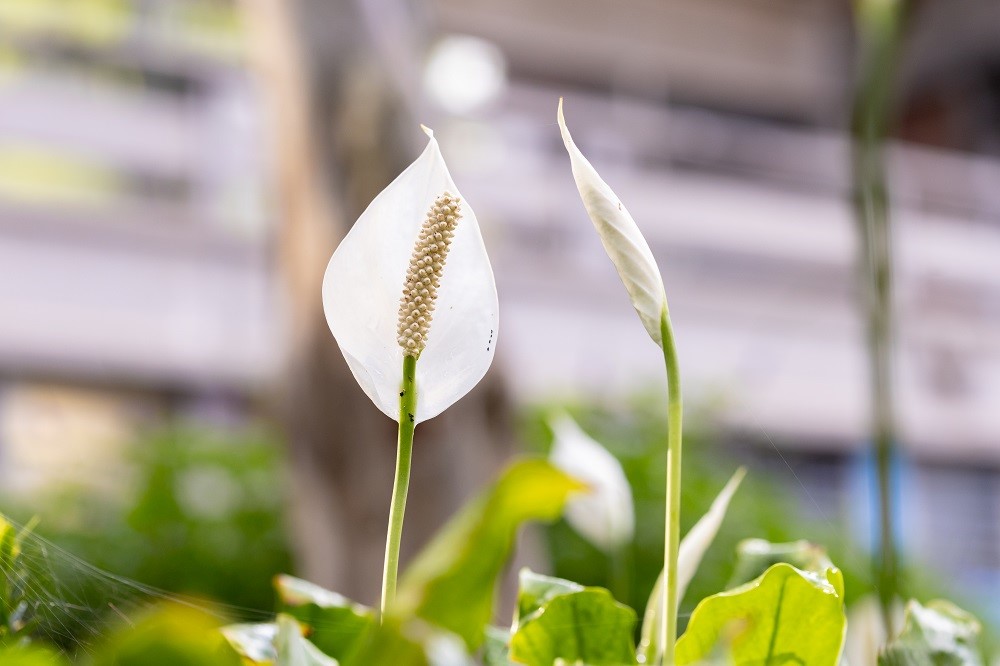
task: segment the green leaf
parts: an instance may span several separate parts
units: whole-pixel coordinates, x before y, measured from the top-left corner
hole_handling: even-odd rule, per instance
[[[377,627],[369,636],[368,639],[358,652],[347,662],[347,666],[367,666],[377,664],[391,664],[401,666],[430,666],[431,663],[422,644],[417,640],[404,635],[398,623],[391,623]]]
[[[530,666],[550,666],[558,660],[574,663],[582,662],[593,666],[635,664],[634,630],[637,623],[637,615],[632,609],[614,600],[610,592],[601,588],[586,588],[554,596],[529,616],[523,618],[510,643],[510,657],[512,661]]]
[[[302,634],[303,628],[296,619],[289,615],[279,614],[277,618],[277,632],[273,642],[277,656],[275,666],[338,666],[337,660],[324,654]]]
[[[155,610],[133,626],[123,627],[106,640],[97,652],[92,662],[93,666],[238,666],[241,660],[226,644],[214,618],[199,610],[185,606],[167,604]]]
[[[362,649],[351,658],[344,666],[371,666],[385,664],[395,666],[474,666],[474,663],[466,651],[464,642],[457,636],[443,631],[418,619],[402,621],[391,617],[370,633]]]
[[[377,623],[374,610],[353,602],[345,597],[309,582],[286,575],[280,575],[275,578],[275,586],[278,596],[279,612],[287,613],[309,628],[309,640],[328,655],[343,662],[356,652]]]
[[[525,567],[519,573],[518,603],[517,616],[514,626],[515,632],[520,620],[535,612],[556,596],[584,590],[584,586],[564,579],[538,574]]]
[[[244,661],[251,664],[271,665],[277,660],[277,652],[274,645],[274,641],[278,631],[278,625],[274,623],[261,623],[257,624],[233,624],[222,628],[221,632],[231,646]]]
[[[61,655],[49,649],[31,645],[12,645],[0,649],[0,666],[66,666],[67,662]]]
[[[783,562],[771,567],[759,578],[742,586],[704,599],[695,609],[686,632],[676,644],[676,662],[679,666],[713,660],[722,650],[735,663],[743,665],[776,666],[783,664],[818,666],[836,666],[843,646],[846,623],[841,592],[843,588],[842,576],[837,569],[829,569],[825,575],[802,571]]]
[[[823,574],[829,569],[835,568],[823,547],[804,540],[788,543],[772,543],[762,539],[746,539],[737,545],[737,562],[727,588],[736,587],[757,578],[773,565],[782,562],[790,564],[800,570]],[[843,596],[842,589],[839,594]]]
[[[513,666],[513,662],[509,661],[509,655],[510,631],[505,628],[489,626],[486,629],[485,639],[483,647],[483,661],[485,666]]]
[[[420,554],[403,576],[395,605],[389,610],[393,616],[405,618],[416,616],[460,636],[471,650],[477,649],[484,639],[484,628],[491,619],[497,578],[510,555],[518,527],[527,520],[553,520],[559,516],[569,494],[585,487],[581,484],[541,459],[523,459],[512,464],[494,485],[458,513]]]
[[[912,599],[907,605],[904,627],[900,635],[889,644],[878,660],[879,666],[980,666],[984,663],[977,644],[981,626],[975,617],[947,601],[941,600],[930,601],[925,607]]]

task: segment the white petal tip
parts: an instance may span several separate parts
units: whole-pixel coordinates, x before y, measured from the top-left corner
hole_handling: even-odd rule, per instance
[[[421,124],[420,123],[420,127],[425,134],[430,138],[433,139],[434,137],[434,131],[430,128],[425,125]]]
[[[560,96],[557,111],[557,120],[561,136],[568,148],[573,142],[565,120],[563,108],[563,98]]]

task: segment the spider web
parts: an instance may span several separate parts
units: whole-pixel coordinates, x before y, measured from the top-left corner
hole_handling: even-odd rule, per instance
[[[24,615],[32,637],[52,644],[70,653],[91,654],[94,646],[109,632],[123,625],[131,625],[138,616],[160,604],[171,603],[193,608],[218,619],[220,623],[268,621],[273,617],[273,611],[216,603],[170,592],[99,568],[13,520],[3,516],[8,523],[23,535],[20,554],[15,569],[1,571],[0,584],[20,585],[26,610]]]

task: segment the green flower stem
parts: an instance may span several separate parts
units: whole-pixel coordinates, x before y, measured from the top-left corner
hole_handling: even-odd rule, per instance
[[[852,169],[855,213],[861,252],[859,263],[866,310],[869,364],[872,392],[872,437],[875,449],[880,548],[874,559],[873,566],[885,625],[890,636],[894,634],[892,606],[899,593],[900,576],[893,521],[891,462],[895,454],[895,424],[891,361],[893,336],[891,230],[887,176],[883,147],[892,116],[892,103],[904,15],[905,3],[864,0],[858,4],[858,28],[861,39],[861,74],[855,93],[852,126],[854,145]]]
[[[666,666],[673,666],[677,629],[678,600],[677,595],[677,567],[679,543],[682,438],[682,399],[680,385],[679,367],[674,337],[667,308],[664,303],[660,325],[662,344],[667,376],[668,392],[668,426],[664,570],[666,583],[663,589],[663,622],[661,628],[662,663]]]
[[[632,558],[631,545],[626,543],[614,545],[608,555],[609,559],[609,570],[610,588],[615,597],[620,601],[628,603],[630,599]]]
[[[410,474],[417,398],[415,382],[416,357],[407,355],[403,359],[403,373],[400,396],[400,406],[396,468],[390,512],[384,565],[382,591],[380,607],[381,617],[385,616],[395,597],[400,545]]]

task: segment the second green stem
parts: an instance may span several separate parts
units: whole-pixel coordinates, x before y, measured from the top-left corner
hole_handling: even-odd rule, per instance
[[[668,311],[664,306],[660,324],[662,345],[666,368],[668,389],[668,434],[666,496],[664,574],[666,584],[663,593],[664,620],[661,630],[661,643],[663,651],[663,665],[670,666],[674,665],[674,651],[677,633],[678,600],[677,595],[677,566],[679,543],[682,440],[682,401],[679,370],[676,348]]]
[[[415,382],[416,357],[406,355],[403,361],[403,375],[400,396],[400,406],[396,468],[390,512],[385,555],[380,611],[384,618],[395,597],[401,537],[410,475],[417,398]]]

